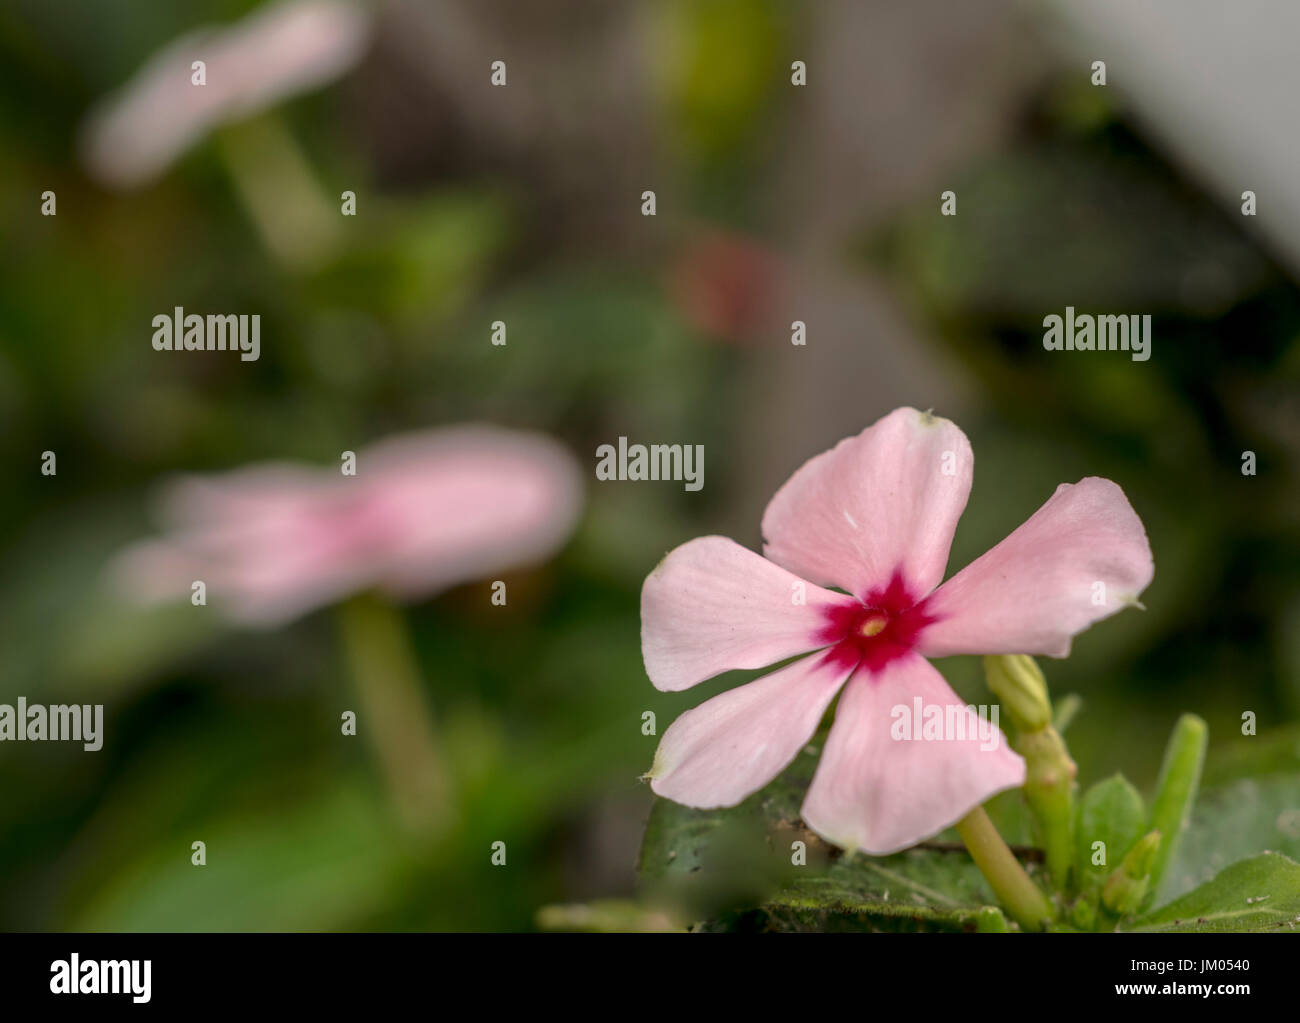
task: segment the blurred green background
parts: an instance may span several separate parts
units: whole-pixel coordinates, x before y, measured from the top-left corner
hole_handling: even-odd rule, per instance
[[[530,929],[542,905],[630,894],[650,793],[639,780],[658,740],[640,731],[645,710],[667,722],[739,675],[681,694],[658,694],[643,675],[637,601],[642,578],[671,546],[714,531],[756,547],[763,503],[797,465],[900,404],[936,408],[971,435],[978,469],[949,570],[995,544],[1064,482],[1098,474],[1118,481],[1147,525],[1157,566],[1145,605],[1080,637],[1068,661],[1044,663],[1053,689],[1085,700],[1069,736],[1085,784],[1119,769],[1149,787],[1169,725],[1185,709],[1210,721],[1212,751],[1240,737],[1241,713],[1255,711],[1261,734],[1280,734],[1300,716],[1300,553],[1295,495],[1300,455],[1300,300],[1291,270],[1129,116],[1120,90],[1091,87],[1086,64],[1050,48],[1020,8],[988,1],[934,18],[880,4],[795,5],[766,1],[375,4],[365,58],[343,78],[203,138],[155,183],[121,194],[96,184],[77,157],[84,114],[179,33],[240,18],[259,5],[229,0],[46,3],[12,0],[0,12],[0,413],[0,702],[104,702],[106,743],[99,754],[61,743],[0,746],[0,927],[7,929]],[[355,703],[330,609],[272,633],[229,629],[190,605],[146,611],[124,604],[103,585],[104,564],[124,545],[153,531],[149,500],[170,475],[286,458],[321,465],[391,432],[469,419],[540,430],[564,441],[588,471],[587,509],[573,540],[546,566],[510,576],[510,605],[490,606],[486,580],[404,609],[463,811],[456,828],[431,843],[401,833],[365,742],[339,737],[338,714]],[[335,211],[344,188],[357,192],[359,216],[339,219],[337,243],[306,267],[279,258],[247,188],[276,179],[287,158]],[[174,306],[262,313],[261,360],[153,352],[149,320]],[[1041,350],[1041,317],[1064,307],[1153,314],[1153,358]],[[706,487],[692,495],[676,483],[596,483],[594,448],[618,439],[705,445]],[[963,696],[982,694],[977,658],[939,664]],[[939,217],[939,192],[957,191],[959,216]],[[489,345],[491,321],[509,323],[508,347]],[[509,64],[508,87],[489,86],[494,59]],[[190,866],[190,842],[207,842],[208,867]],[[657,217],[640,216],[642,190],[657,191]],[[794,319],[808,323],[807,347],[789,344]],[[808,61],[809,85],[790,85],[795,59]],[[58,476],[39,473],[45,449],[58,452]],[[57,217],[39,215],[44,190],[57,192]],[[1257,452],[1258,475],[1241,475],[1242,451]],[[507,843],[507,867],[490,864],[492,842]]]

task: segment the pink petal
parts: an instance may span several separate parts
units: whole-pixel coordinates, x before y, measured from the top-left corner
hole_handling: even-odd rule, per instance
[[[653,790],[659,795],[690,806],[705,808],[734,805],[771,781],[789,763],[813,734],[833,697],[844,682],[848,670],[819,655],[811,655],[752,682],[726,692],[681,715],[664,734],[649,775]]]
[[[421,597],[461,583],[536,564],[560,548],[572,532],[582,511],[584,492],[582,470],[564,447],[544,435],[482,425],[468,425],[400,435],[377,443],[360,455],[371,482],[364,489],[369,527],[385,535],[384,556],[375,560],[374,572],[382,588],[402,598]]]
[[[858,670],[851,678],[839,702],[835,721],[801,811],[805,823],[822,837],[843,849],[885,855],[913,845],[947,828],[997,792],[1024,784],[1024,760],[1010,748],[992,721],[981,722],[926,660],[914,654],[893,661],[878,675]],[[913,718],[918,696],[924,707],[955,707],[953,722],[960,721],[965,737],[955,728],[942,739],[900,739],[902,718],[895,718],[895,708],[906,707]]]
[[[400,598],[423,597],[454,585],[538,562],[562,544],[575,525],[583,500],[581,472],[573,458],[555,442],[537,434],[473,425],[437,429],[388,438],[358,453],[356,477],[343,477],[337,468],[320,470],[278,463],[253,466],[217,476],[187,478],[167,489],[163,515],[170,528],[164,538],[135,545],[116,559],[113,570],[124,590],[148,602],[187,594],[192,580],[205,580],[211,597],[234,622],[274,627],[359,590],[378,588]]]
[[[803,577],[827,585],[836,585],[859,596],[887,585],[898,570],[913,597],[922,597],[941,581],[956,525],[966,502],[972,481],[973,457],[967,438],[953,422],[903,407],[809,461],[788,480],[769,503],[762,522],[766,556]]]
[[[728,670],[760,668],[826,644],[816,636],[826,623],[825,609],[852,600],[802,580],[729,539],[715,536],[697,538],[673,550],[646,579],[641,596],[642,648],[648,678],[663,691],[680,691]],[[796,603],[801,594],[806,603]]]
[[[1075,485],[1062,484],[1040,509],[1008,537],[937,589],[927,605],[927,612],[941,619],[921,633],[918,649],[924,655],[1023,653],[1063,657],[1069,654],[1072,636],[1134,602],[1153,577],[1154,565],[1144,528],[1119,486],[1108,480],[1089,476]]]
[[[222,122],[249,116],[294,94],[326,84],[350,70],[363,57],[370,33],[370,16],[362,7],[340,0],[291,0],[266,5],[232,26],[199,30],[176,39],[153,56],[118,92],[99,103],[82,128],[82,157],[93,176],[112,188],[134,188],[155,179],[194,142]],[[196,58],[206,61],[206,85],[191,85],[191,65]]]
[[[305,474],[288,471],[278,480],[274,467],[260,467],[205,479],[190,478],[174,486],[166,496],[166,517],[178,527],[163,538],[135,543],[115,557],[111,570],[120,589],[142,602],[166,601],[187,593],[193,580],[204,580],[213,599],[227,617],[242,624],[276,626],[374,583],[373,559],[349,540],[347,502],[338,499],[338,492]],[[223,521],[214,516],[216,508],[229,513]],[[183,524],[186,509],[193,513],[188,525]],[[203,496],[210,496],[211,504],[203,508]],[[258,480],[264,480],[267,486],[259,491]]]

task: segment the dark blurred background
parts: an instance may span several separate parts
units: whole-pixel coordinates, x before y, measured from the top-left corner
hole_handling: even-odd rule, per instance
[[[0,451],[0,701],[105,703],[105,749],[58,743],[0,745],[0,926],[9,929],[526,929],[541,905],[630,894],[650,792],[639,780],[658,740],[640,731],[647,709],[665,725],[702,695],[655,692],[640,665],[638,595],[643,576],[676,543],[715,531],[756,547],[764,502],[801,462],[902,404],[936,409],[970,434],[978,470],[949,571],[998,542],[1064,482],[1099,474],[1120,483],[1148,527],[1157,568],[1144,605],[1080,637],[1069,660],[1044,663],[1052,689],[1084,698],[1068,736],[1085,784],[1119,768],[1149,788],[1169,725],[1185,709],[1210,721],[1212,749],[1239,736],[1244,710],[1269,734],[1300,717],[1300,566],[1295,495],[1300,461],[1300,229],[1288,108],[1300,71],[1269,48],[1298,30],[1296,11],[1260,0],[1255,23],[1195,5],[1202,25],[1145,34],[1108,5],[744,0],[387,2],[364,7],[364,56],[340,76],[210,130],[151,182],[120,191],[98,177],[78,148],[88,112],[177,36],[270,6],[236,0],[8,1],[0,11]],[[491,607],[486,580],[404,609],[463,812],[454,830],[421,844],[400,833],[365,745],[339,738],[338,713],[353,703],[336,620],[327,608],[278,631],[228,629],[188,604],[142,610],[103,584],[113,553],[154,530],[150,500],[167,477],[276,459],[336,465],[339,453],[401,430],[472,420],[540,430],[566,443],[589,476],[586,510],[572,541],[547,565],[511,575],[509,607]],[[168,357],[149,348],[151,317],[176,305],[262,314],[262,358],[249,364],[220,353]],[[1153,357],[1042,350],[1042,317],[1070,305],[1081,311],[1153,315]],[[594,448],[618,439],[705,445],[706,484],[595,482]],[[275,218],[315,188],[329,218],[314,235]],[[981,696],[978,660],[958,657],[939,666],[964,696]],[[356,191],[359,216],[334,220],[343,189]],[[1241,216],[1243,190],[1259,190],[1259,216]],[[509,323],[508,347],[489,345],[492,321]],[[939,194],[956,191],[958,216],[939,216]],[[193,840],[207,841],[209,866],[190,866]],[[490,86],[491,61],[507,61],[508,85]],[[40,474],[41,451],[57,451],[58,476]],[[657,216],[641,216],[642,190],[656,191]],[[791,321],[807,323],[807,346],[790,344]],[[492,842],[507,842],[508,866],[490,864]],[[43,191],[57,193],[57,217],[40,215]],[[790,84],[794,60],[807,62],[807,86]],[[1107,61],[1107,86],[1091,84],[1095,59]]]

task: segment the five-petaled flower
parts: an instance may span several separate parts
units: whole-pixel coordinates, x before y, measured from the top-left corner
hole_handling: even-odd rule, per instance
[[[835,719],[802,808],[803,821],[823,838],[846,849],[886,855],[942,831],[997,792],[1024,784],[1025,762],[1002,742],[989,749],[976,726],[933,742],[902,742],[891,739],[891,708],[922,701],[974,717],[926,658],[963,654],[1023,653],[1065,657],[1074,635],[1133,602],[1153,577],[1153,561],[1143,525],[1116,483],[1093,476],[1060,488],[1025,523],[941,586],[951,542],[971,486],[974,459],[967,438],[952,422],[904,407],[803,465],[773,497],[763,517],[764,558],[721,536],[702,537],[678,547],[648,576],[642,591],[642,645],[647,674],[661,691],[680,691],[729,670],[762,668],[801,654],[809,654],[684,713],[664,734],[648,777],[656,794],[699,808],[735,805],[773,779],[809,741],[841,688]]]

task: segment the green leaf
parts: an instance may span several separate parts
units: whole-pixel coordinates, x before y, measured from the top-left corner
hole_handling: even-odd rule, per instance
[[[1080,883],[1085,891],[1099,887],[1144,832],[1146,809],[1141,796],[1121,773],[1116,774],[1091,786],[1080,801],[1075,835]],[[1097,842],[1104,843],[1105,863],[1093,866],[1093,845]]]
[[[775,919],[819,928],[856,921],[863,930],[899,930],[903,922],[922,930],[971,930],[977,925],[980,912],[994,901],[981,875],[964,851],[914,849],[889,857],[841,857],[830,863],[824,872],[806,869],[767,898],[762,909]]]
[[[1176,860],[1179,846],[1194,809],[1206,752],[1208,730],[1205,722],[1195,715],[1185,713],[1178,719],[1167,743],[1147,826],[1161,833],[1162,839],[1151,869],[1148,902],[1159,901],[1167,868]]]
[[[1209,882],[1156,911],[1121,929],[1140,932],[1184,932],[1217,933],[1255,931],[1294,930],[1300,921],[1300,864],[1278,853],[1269,852],[1234,863]]]
[[[642,886],[648,898],[673,904],[679,913],[710,930],[976,930],[980,910],[996,900],[962,846],[938,841],[888,857],[845,856],[822,841],[799,820],[799,808],[817,761],[816,753],[805,750],[777,780],[735,808],[698,811],[661,799],[656,802],[647,825],[640,862]],[[800,846],[804,847],[807,862],[796,866]]]
[[[965,314],[1038,324],[1044,308],[1055,308],[1065,282],[1077,308],[1179,308],[1187,305],[1185,279],[1204,260],[1221,269],[1222,293],[1214,298],[1225,307],[1265,286],[1272,272],[1264,261],[1211,205],[1170,187],[1157,169],[1117,154],[1096,151],[1080,144],[1048,141],[988,161],[955,187],[961,196],[963,215],[941,225],[927,207],[910,213],[900,225],[897,252],[902,271],[930,301]],[[1054,248],[1050,265],[1035,257],[1036,245],[1059,234],[1070,239]]]
[[[277,808],[265,816],[234,812],[205,814],[199,823],[149,847],[139,858],[117,864],[104,885],[73,911],[66,924],[73,931],[312,931],[353,927],[384,903],[399,880],[403,854],[376,795],[360,784],[348,784],[332,791],[312,792],[301,805]],[[191,863],[193,839],[206,842],[206,866]]]
[[[1178,855],[1167,876],[1167,893],[1179,895],[1210,879],[1227,865],[1266,850],[1275,851],[1300,860],[1300,775],[1290,774],[1243,780],[1202,793],[1182,840]]]
[[[1294,724],[1271,730],[1264,734],[1247,736],[1215,748],[1205,764],[1202,784],[1204,788],[1216,787],[1244,779],[1276,774],[1294,775],[1300,772],[1300,725]]]

